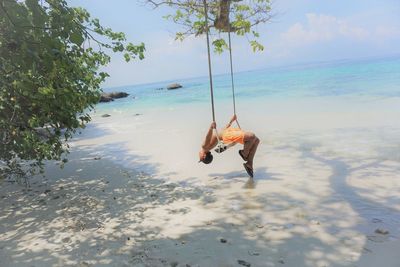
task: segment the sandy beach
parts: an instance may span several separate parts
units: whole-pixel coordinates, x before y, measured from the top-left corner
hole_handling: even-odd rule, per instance
[[[31,179],[31,188],[3,181],[0,190],[1,205],[0,224],[0,266],[320,266],[400,266],[400,199],[398,195],[400,188],[400,132],[398,102],[396,98],[376,100],[369,102],[338,98],[337,102],[313,98],[311,107],[308,101],[274,102],[250,106],[245,102],[239,104],[241,127],[254,131],[262,141],[256,157],[254,181],[247,177],[236,147],[216,156],[212,165],[197,164],[197,151],[209,123],[210,113],[203,106],[189,105],[144,111],[141,115],[121,113],[117,109],[104,119],[99,112],[93,114],[93,121],[72,142],[70,160],[63,169],[51,162],[47,164],[45,176]],[[228,105],[219,105],[219,121],[230,116]],[[337,112],[339,104],[343,106],[342,112]]]

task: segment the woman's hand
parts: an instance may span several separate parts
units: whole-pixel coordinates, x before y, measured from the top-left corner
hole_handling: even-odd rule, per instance
[[[212,122],[210,126],[211,129],[216,129],[216,122]]]

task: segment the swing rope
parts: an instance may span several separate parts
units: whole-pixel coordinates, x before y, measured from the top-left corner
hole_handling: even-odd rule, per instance
[[[211,59],[209,31],[208,20],[208,15],[207,0],[203,0],[204,6],[205,21],[206,37],[207,44],[208,66],[209,75],[210,87],[210,94],[211,98],[212,114],[212,118],[214,123],[216,123],[215,114],[214,96],[213,87],[212,72]],[[236,115],[235,90],[234,87],[233,64],[232,59],[232,53],[231,40],[230,31],[228,31],[229,46],[230,60],[231,82],[232,92],[233,103],[234,115]],[[218,132],[216,128],[214,128],[214,129],[216,133],[217,140],[219,145],[222,145],[221,141],[219,138]],[[239,123],[237,119],[235,120],[239,128],[241,128]],[[220,152],[225,151],[226,147],[221,151],[220,149]]]
[[[212,109],[212,116],[213,122],[216,122],[215,117],[214,99],[213,90],[212,71],[211,62],[210,49],[209,40],[209,36],[208,17],[208,13],[206,0],[203,0],[204,5],[205,19],[206,36],[207,42],[208,63],[209,76],[210,86],[210,88],[211,103]]]
[[[211,107],[212,105],[212,116],[213,122],[215,122],[216,124],[215,113],[214,101],[213,86],[212,73],[210,49],[209,38],[208,16],[208,14],[207,4],[206,0],[203,0],[204,6],[205,19],[206,37],[207,43],[208,63],[209,77],[210,85]],[[219,136],[216,128],[213,130],[215,130],[218,142],[219,143],[220,143]]]
[[[228,31],[228,42],[229,46],[230,62],[231,80],[232,95],[233,103],[234,115],[236,115],[236,110],[235,93],[234,82],[233,65],[232,55],[231,38],[230,31]],[[241,128],[239,123],[237,119],[236,118],[236,122],[239,128]]]

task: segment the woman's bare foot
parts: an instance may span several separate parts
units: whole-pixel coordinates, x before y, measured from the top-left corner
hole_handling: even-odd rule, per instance
[[[251,163],[250,165],[247,161],[247,163],[243,163],[243,165],[246,171],[251,178],[253,178],[253,168]]]

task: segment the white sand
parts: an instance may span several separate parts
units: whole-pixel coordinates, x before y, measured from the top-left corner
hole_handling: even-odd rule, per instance
[[[0,222],[0,266],[242,266],[247,263],[255,266],[400,266],[400,196],[400,147],[399,100],[376,100],[364,102],[341,98],[336,101],[319,99],[304,101],[262,103],[255,105],[239,104],[241,126],[254,131],[262,141],[256,159],[255,180],[248,180],[235,147],[221,155],[214,153],[214,163],[207,166],[197,163],[197,152],[208,125],[209,112],[200,106],[163,109],[143,112],[141,116],[121,114],[116,109],[108,119],[96,114],[93,123],[74,141],[70,161],[63,171],[53,164],[48,165],[45,179],[35,178],[29,191],[13,184],[3,183],[0,190],[1,207]],[[223,104],[218,111],[218,119],[228,117],[229,110]],[[387,230],[388,234],[375,233],[377,228]]]

